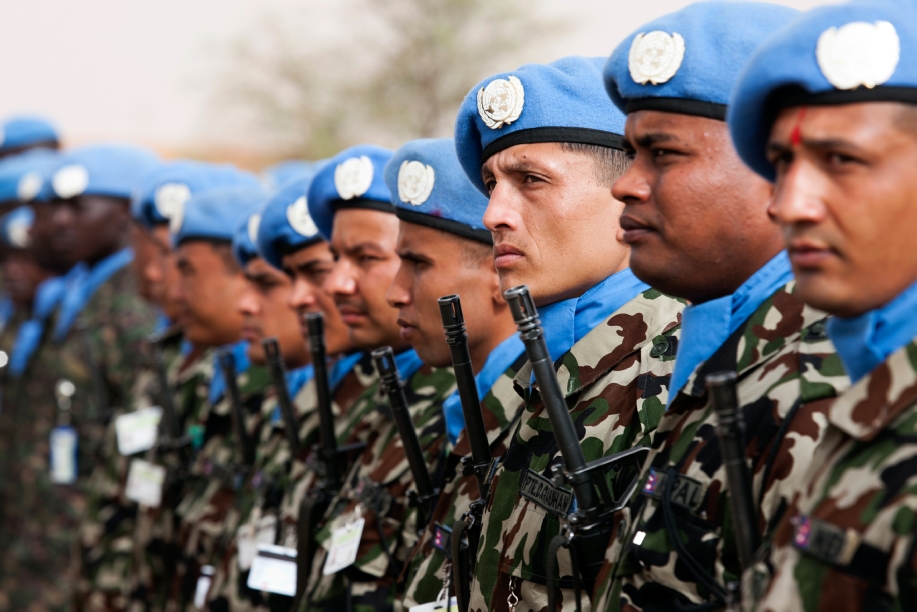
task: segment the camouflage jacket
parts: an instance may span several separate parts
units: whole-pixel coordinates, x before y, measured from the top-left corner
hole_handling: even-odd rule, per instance
[[[479,494],[476,476],[464,476],[462,472],[461,459],[471,455],[471,446],[467,434],[467,430],[463,430],[449,456],[446,470],[447,478],[426,530],[412,552],[402,578],[405,582],[404,595],[396,604],[404,611],[415,605],[436,601],[445,581],[452,581],[450,570],[451,556],[450,543],[444,540],[443,533],[450,533],[454,525],[478,498]],[[497,380],[481,402],[481,406],[492,456],[501,457],[505,451],[509,435],[518,420],[523,403],[515,389],[514,378],[527,359],[524,353]]]
[[[146,609],[165,610],[168,602],[175,599],[173,583],[180,555],[176,536],[177,524],[175,509],[189,482],[187,476],[189,458],[194,449],[193,445],[170,451],[150,451],[145,458],[169,469],[161,505],[157,508],[139,506],[137,513],[134,539],[134,560],[130,585],[132,598]],[[209,385],[213,375],[213,353],[211,349],[175,360],[168,368],[168,375],[182,431],[192,435],[200,430],[200,423],[206,416]]]
[[[236,494],[250,475],[240,456],[239,447],[232,429],[232,406],[227,393],[207,410],[205,420],[198,423],[204,426],[204,442],[192,465],[184,495],[176,508],[179,525],[177,535],[182,554],[176,584],[181,609],[191,605],[200,568],[205,565],[216,565],[225,552],[228,537],[237,527],[238,514],[231,511],[236,500]],[[268,372],[264,367],[254,366],[238,374],[237,381],[245,422],[245,428],[249,440],[258,440],[276,402],[268,394],[271,382]]]
[[[639,445],[646,445],[665,409],[669,376],[672,371],[683,302],[650,289],[633,298],[578,342],[556,362],[559,384],[564,391],[588,462]],[[511,588],[519,598],[520,609],[541,611],[547,604],[546,567],[548,543],[560,530],[563,521],[572,507],[573,495],[569,489],[554,487],[550,480],[550,468],[562,460],[538,391],[531,384],[531,365],[526,365],[514,379],[526,403],[519,425],[492,481],[471,592],[470,609],[479,612],[508,609],[507,599]],[[572,602],[570,554],[562,550],[557,561],[564,602]]]
[[[408,491],[412,489],[413,479],[387,401],[377,384],[367,389],[353,405],[345,418],[345,429],[352,432],[348,442],[365,442],[366,447],[345,478],[342,489],[331,503],[325,515],[325,525],[317,534],[320,551],[312,566],[312,574],[306,588],[306,610],[339,610],[349,597],[355,611],[391,609],[395,598],[395,584],[409,553],[415,544],[420,527],[416,522],[417,512],[408,502]],[[442,481],[447,442],[442,403],[456,388],[451,368],[434,369],[423,367],[404,382],[410,413],[434,484]],[[356,560],[351,566],[327,577],[322,573],[333,531],[354,522],[359,516],[365,520]]]
[[[715,429],[715,417],[705,392],[705,377],[713,372],[734,371],[738,374],[737,395],[746,426],[746,451],[753,469],[753,497],[759,516],[758,532],[765,535],[782,515],[792,491],[799,484],[812,453],[823,437],[824,414],[833,398],[850,384],[825,328],[825,314],[808,307],[795,297],[795,280],[772,294],[707,361],[694,370],[686,385],[670,405],[656,431],[652,452],[639,494],[623,513],[609,547],[605,568],[596,588],[596,610],[687,609],[694,605],[724,607],[727,596],[726,585],[740,576],[726,479]]]
[[[315,380],[311,378],[292,399],[299,425],[300,454],[292,456],[282,420],[271,408],[275,403],[265,404],[272,414],[271,425],[263,427],[257,450],[253,477],[237,497],[233,512],[238,514],[238,528],[235,532],[224,556],[220,561],[208,599],[212,608],[227,605],[232,611],[288,609],[292,603],[292,598],[252,590],[247,586],[249,559],[243,559],[244,569],[239,560],[239,539],[259,542],[273,533],[270,543],[292,548],[297,546],[297,524],[299,505],[306,490],[315,484],[316,474],[312,451],[319,442],[319,424]],[[337,417],[349,410],[351,402],[375,379],[369,354],[337,385],[332,400],[332,414]],[[344,419],[337,419],[336,425],[339,444],[350,434],[343,427]],[[361,372],[368,367],[368,377]]]
[[[758,564],[744,578],[746,609],[790,611],[837,611],[858,610],[901,611],[917,609],[917,457],[917,341],[912,340],[840,396],[826,412],[827,428],[821,444],[810,457],[808,472],[798,485],[798,492],[777,528],[770,546],[761,547]]]
[[[134,534],[136,527],[137,504],[125,497],[125,486],[131,456],[120,455],[114,418],[107,427],[99,464],[95,466],[87,485],[88,494],[86,511],[80,525],[81,578],[80,599],[83,610],[127,610],[131,589],[130,579],[134,555]],[[162,399],[159,376],[150,363],[145,369],[137,373],[133,391],[123,412],[128,412],[161,405]],[[163,360],[167,366],[181,359],[182,332],[176,328],[165,334],[162,343]],[[144,355],[151,356],[153,348],[145,345]]]

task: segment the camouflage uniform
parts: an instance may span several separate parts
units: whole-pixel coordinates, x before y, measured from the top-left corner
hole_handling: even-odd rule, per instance
[[[122,268],[101,285],[82,310],[78,329],[73,329],[62,344],[42,343],[21,379],[17,381],[10,405],[16,405],[16,470],[18,486],[16,516],[11,518],[10,528],[17,534],[3,561],[9,564],[2,590],[10,601],[10,609],[27,609],[31,604],[51,609],[69,609],[73,591],[77,558],[73,553],[76,546],[78,521],[85,511],[85,479],[74,485],[55,485],[50,482],[48,470],[50,432],[58,424],[60,417],[55,390],[60,379],[69,379],[76,387],[71,410],[80,437],[78,465],[81,477],[85,477],[98,460],[97,451],[103,438],[105,420],[110,417],[109,406],[126,406],[135,375],[142,365],[142,343],[152,328],[155,315],[137,293],[135,280],[130,268]],[[104,388],[109,407],[98,406],[98,387]],[[51,320],[46,326],[46,333],[54,328]]]
[[[185,491],[189,456],[199,447],[197,439],[191,445],[175,451],[166,452],[154,450],[149,451],[145,458],[166,467],[168,471],[161,505],[157,509],[141,505],[138,509],[135,529],[133,571],[130,583],[132,598],[145,609],[165,610],[169,601],[173,598],[172,585],[179,553],[176,537],[177,525],[175,507]],[[203,439],[198,434],[208,408],[207,399],[210,382],[213,376],[213,350],[207,350],[198,355],[190,355],[174,361],[168,368],[168,379],[173,393],[180,429],[193,438]]]
[[[354,404],[346,416],[345,430],[353,432],[348,442],[366,442],[366,448],[345,478],[343,487],[325,513],[326,523],[316,536],[321,549],[315,559],[307,589],[306,610],[339,610],[350,600],[354,611],[391,609],[395,598],[395,584],[410,551],[417,541],[416,510],[408,505],[407,493],[414,482],[387,402],[378,384],[367,389]],[[410,412],[426,462],[435,482],[442,481],[447,438],[441,403],[455,390],[455,380],[451,368],[434,369],[423,367],[404,382]],[[356,520],[358,513],[366,520],[355,564],[329,576],[323,576],[322,571],[333,531]]]
[[[825,411],[826,427],[822,442],[812,455],[797,491],[774,534],[767,565],[759,562],[745,578],[747,609],[788,611],[917,610],[917,544],[915,522],[917,511],[917,376],[917,341],[912,340],[846,391]]]
[[[16,381],[11,375],[8,368],[4,367],[0,369],[0,542],[8,542],[12,540],[13,534],[7,522],[7,516],[15,516],[15,507],[19,502],[16,496],[16,489],[18,478],[14,469],[14,457],[13,452],[16,434],[13,423],[16,416],[17,406],[10,404],[11,396],[14,391]],[[19,326],[27,319],[22,312],[14,312],[10,319],[2,322],[0,329],[0,350],[7,355],[11,355]],[[3,582],[3,567],[0,563],[0,586]]]
[[[200,569],[203,565],[216,565],[225,545],[224,535],[236,528],[232,521],[238,516],[229,512],[235,502],[236,492],[244,481],[245,469],[240,460],[237,442],[232,432],[232,410],[229,395],[225,395],[207,410],[203,421],[197,422],[204,427],[204,444],[192,464],[184,495],[176,508],[178,523],[177,535],[182,557],[175,584],[177,600],[181,609],[190,607]],[[238,373],[237,380],[248,439],[257,440],[264,422],[263,413],[270,382],[268,371],[261,366],[252,366],[246,371]]]
[[[558,360],[558,378],[580,435],[587,462],[640,445],[646,445],[666,407],[668,382],[673,366],[683,302],[650,289],[633,298],[580,340]],[[473,611],[506,610],[510,588],[519,596],[519,610],[542,610],[546,605],[546,550],[549,542],[558,532],[572,502],[572,491],[555,488],[550,482],[550,467],[562,461],[537,389],[531,385],[531,365],[526,365],[514,379],[525,406],[521,421],[493,479],[483,525],[469,607]],[[562,550],[558,562],[561,588],[571,587],[572,570],[569,554]],[[563,503],[534,502],[536,488],[524,486],[527,480],[541,485],[540,490],[553,492],[552,498]],[[572,591],[563,590],[564,603],[572,601]]]
[[[412,553],[403,576],[405,584],[404,596],[398,603],[402,609],[406,610],[415,605],[436,601],[445,581],[453,580],[450,572],[451,554],[448,542],[440,545],[436,542],[437,524],[450,530],[479,496],[476,476],[463,476],[461,460],[472,453],[467,431],[463,429],[448,459],[446,473],[449,477],[444,486],[432,515],[430,523]],[[514,378],[527,359],[524,353],[497,380],[481,402],[481,406],[492,456],[501,457],[506,450],[507,438],[518,420],[523,403],[514,386]]]
[[[660,422],[640,493],[617,524],[596,596],[596,610],[689,609],[693,606],[723,607],[727,596],[725,585],[740,577],[724,470],[714,429],[715,419],[704,388],[706,375],[720,371],[738,372],[738,397],[746,427],[747,452],[753,467],[753,496],[760,513],[758,531],[767,533],[780,518],[794,489],[799,485],[810,457],[824,435],[824,415],[834,396],[848,387],[849,381],[825,329],[825,314],[807,307],[794,295],[795,281],[773,293],[706,362],[697,367]],[[679,544],[675,545],[672,530],[676,530]]]
[[[137,504],[123,496],[131,457],[121,455],[118,449],[115,424],[113,419],[107,429],[102,453],[104,461],[97,464],[88,483],[87,511],[80,525],[81,565],[81,600],[85,610],[127,610],[131,589],[130,579],[134,554],[134,535],[136,526]],[[133,411],[161,405],[162,398],[158,374],[150,365],[137,374],[134,390],[124,412]],[[167,366],[179,360],[182,337],[181,331],[176,328],[164,333],[162,343],[163,358]],[[147,343],[144,353],[148,358],[152,355],[152,349]]]

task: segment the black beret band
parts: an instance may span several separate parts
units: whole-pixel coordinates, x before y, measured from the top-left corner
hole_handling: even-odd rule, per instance
[[[320,234],[316,234],[316,235],[302,242],[294,244],[287,243],[277,244],[275,248],[277,255],[281,258],[292,253],[294,253],[324,241],[324,240]]]
[[[623,150],[623,137],[615,133],[586,128],[566,127],[539,127],[512,132],[498,138],[485,147],[482,152],[481,161],[485,161],[498,152],[519,144],[548,143],[573,143],[594,145]]]
[[[176,243],[176,247],[190,241],[197,241],[206,242],[216,246],[232,246],[232,239],[226,238],[222,238],[206,235],[187,234],[181,237]]]
[[[640,98],[628,99],[626,103],[626,113],[628,114],[642,110],[650,110],[698,116],[716,120],[725,121],[727,105],[683,98],[659,97]]]
[[[335,211],[346,209],[361,209],[374,210],[395,214],[395,207],[390,201],[384,202],[377,200],[362,198],[355,198],[350,200],[345,200],[341,199],[335,200],[330,203],[330,207]]]
[[[396,207],[395,213],[398,218],[407,222],[425,226],[457,235],[461,237],[470,239],[493,246],[492,234],[488,230],[476,229],[457,221],[413,211],[400,207]]]
[[[783,109],[798,106],[839,105],[866,102],[896,102],[917,104],[917,88],[905,87],[882,86],[871,88],[859,88],[852,90],[832,90],[824,92],[812,93],[798,86],[791,86],[776,90],[771,95],[767,106],[774,110],[775,114]]]

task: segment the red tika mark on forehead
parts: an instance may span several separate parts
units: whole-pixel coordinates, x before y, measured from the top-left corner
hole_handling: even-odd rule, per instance
[[[802,137],[801,128],[802,122],[806,114],[807,107],[803,106],[799,110],[797,118],[797,122],[791,134],[791,143],[795,146],[800,145],[802,141]]]

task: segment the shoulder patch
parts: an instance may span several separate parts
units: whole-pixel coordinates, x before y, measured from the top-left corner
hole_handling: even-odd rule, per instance
[[[520,492],[521,496],[531,501],[537,505],[560,517],[565,517],[569,512],[573,499],[573,494],[571,490],[556,486],[547,478],[530,469],[526,469],[523,480],[520,485]]]

